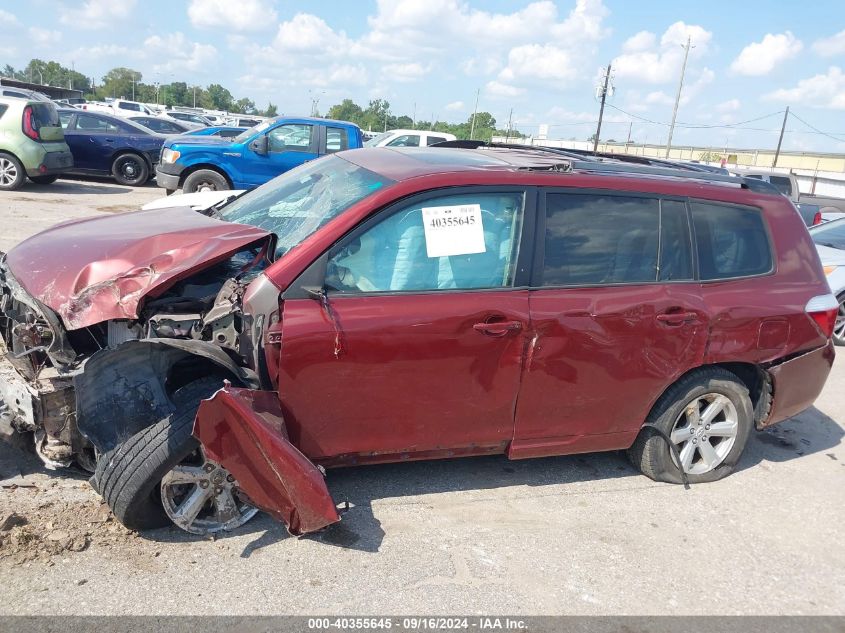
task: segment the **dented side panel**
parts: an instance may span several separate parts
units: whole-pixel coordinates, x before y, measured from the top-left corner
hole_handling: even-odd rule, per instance
[[[773,401],[770,415],[767,420],[757,425],[759,429],[782,421],[797,414],[810,407],[820,394],[833,364],[835,353],[832,341],[828,341],[827,345],[782,363],[769,369],[773,384]]]
[[[225,467],[237,480],[240,488],[250,499],[253,504],[285,523],[292,534],[299,535],[315,531],[340,520],[322,474],[317,467],[289,442],[277,393],[273,392],[225,387],[200,405],[194,427],[194,435],[202,444],[208,456]]]

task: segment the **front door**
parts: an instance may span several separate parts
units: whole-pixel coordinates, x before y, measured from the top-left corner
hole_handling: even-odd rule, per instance
[[[681,374],[702,363],[708,332],[708,316],[694,272],[688,215],[685,202],[645,196],[549,191],[542,206],[540,234],[544,236],[538,249],[530,300],[530,312],[535,335],[528,350],[518,408],[511,458],[624,448],[631,444],[655,401]]]
[[[266,133],[268,138],[268,153],[263,155],[248,148],[244,150],[249,161],[249,166],[244,171],[245,177],[254,180],[250,184],[254,186],[260,185],[293,168],[317,157],[319,145],[319,127],[308,124],[297,124],[291,123],[277,126]]]
[[[323,292],[311,288],[312,298],[285,298],[283,308],[279,392],[291,441],[310,458],[338,462],[367,461],[502,452],[512,437],[515,406],[529,324],[527,274],[519,255],[525,215],[532,213],[532,198],[523,191],[472,188],[453,193],[432,193],[399,204],[368,220],[340,241],[317,265],[325,266]]]

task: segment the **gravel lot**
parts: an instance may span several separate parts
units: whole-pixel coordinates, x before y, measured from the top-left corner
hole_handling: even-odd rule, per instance
[[[815,408],[773,429],[752,435],[739,471],[724,481],[691,488],[655,483],[635,473],[621,454],[597,454],[514,462],[498,457],[389,465],[329,471],[328,485],[336,501],[351,504],[341,523],[313,537],[289,537],[282,526],[263,516],[218,540],[202,540],[172,528],[138,535],[117,525],[81,473],[50,473],[34,457],[0,446],[0,521],[12,511],[28,523],[0,532],[0,575],[3,579],[2,614],[577,614],[845,614],[845,448],[845,366],[840,360]],[[47,188],[29,185],[17,193],[0,193],[0,251],[59,220],[130,210],[162,195],[158,188],[63,180]]]

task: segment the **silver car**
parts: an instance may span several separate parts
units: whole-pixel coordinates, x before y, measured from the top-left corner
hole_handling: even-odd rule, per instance
[[[835,344],[839,346],[845,346],[845,218],[815,226],[810,229],[811,236],[816,245],[830,288],[839,301],[839,309],[834,329],[833,339]]]

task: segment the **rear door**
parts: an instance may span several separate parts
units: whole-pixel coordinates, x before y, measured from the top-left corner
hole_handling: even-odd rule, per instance
[[[80,169],[103,172],[109,172],[111,168],[111,157],[115,147],[117,137],[122,134],[118,126],[107,119],[90,113],[78,113],[65,131],[65,138],[72,151],[76,168]]]
[[[695,278],[689,218],[685,200],[606,192],[547,189],[538,216],[537,252],[531,285],[530,310],[534,335],[528,349],[518,406],[512,458],[628,447],[656,399],[678,376],[701,362],[707,338],[708,319]]]
[[[311,458],[337,462],[368,461],[412,457],[501,452],[512,438],[515,406],[529,324],[526,249],[520,247],[524,235],[533,236],[534,193],[520,188],[496,189],[479,187],[428,193],[390,207],[346,236],[303,277],[312,279],[311,299],[296,282],[284,299],[278,388],[291,441]],[[315,292],[322,284],[325,295]]]

